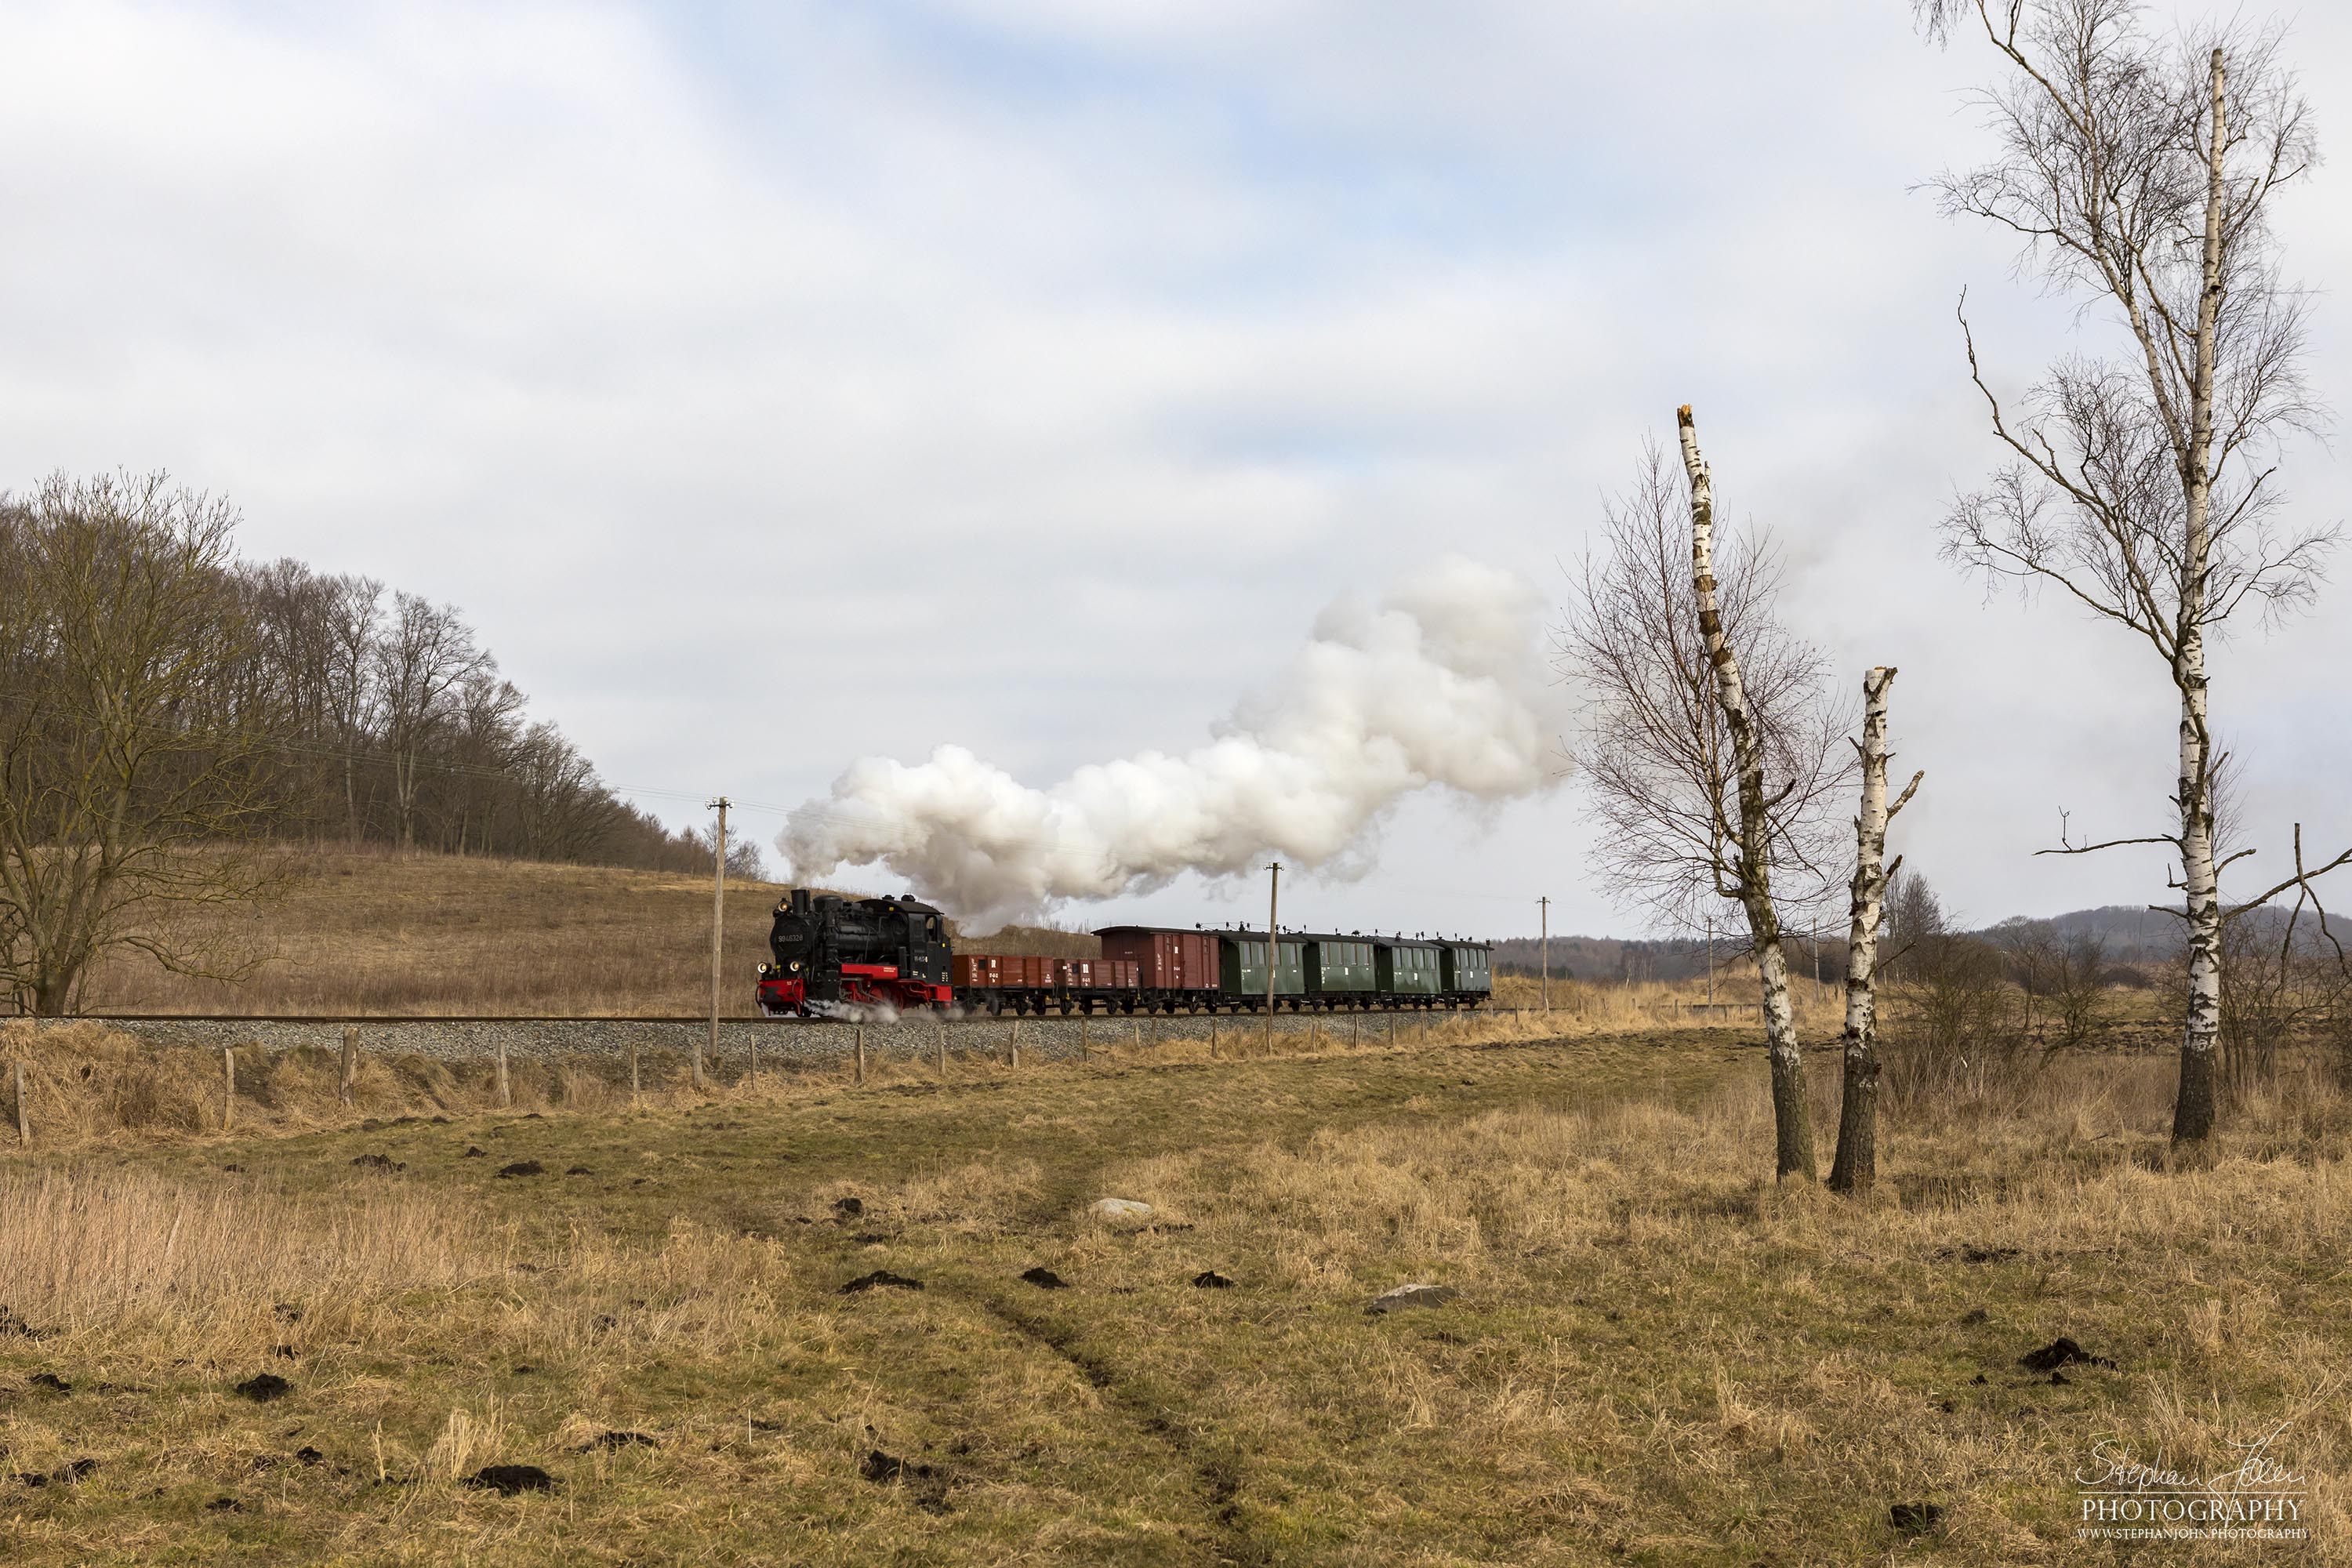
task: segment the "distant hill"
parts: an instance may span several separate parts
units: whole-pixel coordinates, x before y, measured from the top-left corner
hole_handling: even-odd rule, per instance
[[[1549,941],[1551,974],[1585,980],[1681,979],[1705,974],[1706,943],[1701,939],[1622,939],[1557,935]],[[2088,931],[2102,938],[2109,964],[2156,968],[2180,961],[2185,930],[2179,918],[2145,906],[2117,905],[2074,910],[2039,921],[2017,917],[1966,933],[1994,940],[2004,928],[2021,923],[2053,926],[2063,937]],[[1494,946],[1496,968],[1501,973],[1534,974],[1539,972],[1540,939],[1523,937],[1498,941]],[[1822,940],[1819,956],[1823,974],[1843,972],[1844,943],[1842,934]],[[2289,910],[2273,905],[2246,916],[2274,940]],[[1791,965],[1801,970],[1811,967],[1813,947],[1801,937],[1791,947]],[[1742,952],[1742,939],[1718,934],[1715,943],[1718,962]],[[2352,915],[2330,918],[2330,928],[2352,948]],[[2306,910],[2302,929],[2316,939],[2312,915]]]
[[[1549,939],[1549,972],[1553,977],[1590,981],[1675,980],[1704,976],[1706,970],[1708,945],[1705,939],[1622,939],[1580,936],[1554,936]],[[1513,938],[1494,942],[1494,960],[1498,973],[1532,975],[1541,973],[1543,945],[1538,938]],[[1824,975],[1839,970],[1843,962],[1843,940],[1821,943],[1820,961]],[[1741,940],[1718,933],[1713,950],[1719,964],[1743,952]],[[1810,970],[1814,949],[1800,937],[1790,947],[1791,963],[1801,970]]]

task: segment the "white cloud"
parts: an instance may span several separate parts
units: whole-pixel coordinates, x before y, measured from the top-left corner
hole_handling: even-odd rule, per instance
[[[1896,5],[1628,6],[974,4],[882,7],[142,7],[99,2],[0,11],[0,484],[65,468],[165,465],[245,504],[248,547],[369,572],[464,605],[520,681],[620,781],[788,804],[821,788],[851,759],[963,744],[1037,783],[1108,755],[1182,751],[1301,637],[1315,605],[1463,549],[1548,591],[1644,433],[1695,401],[1727,506],[1774,523],[1804,569],[1791,599],[1850,663],[1898,661],[1897,744],[1931,776],[1911,826],[1913,860],[1984,917],[2159,891],[2152,867],[2031,860],[2062,805],[2125,826],[2161,806],[2168,731],[2161,677],[2130,646],[2056,606],[1992,607],[1934,560],[1934,517],[1990,456],[1959,386],[1950,302],[1971,283],[2000,364],[2021,376],[2049,356],[2066,319],[2010,282],[1998,242],[1944,224],[1906,185],[1969,153],[1958,93],[1984,62],[1917,44]],[[1394,817],[1372,877],[1330,897],[1348,923],[1526,926],[1519,896],[1552,891],[1564,926],[1620,924],[1580,883],[1571,790],[1469,842],[1420,805]],[[2327,783],[2352,762],[2336,678],[2352,644],[2340,612],[2224,651],[2216,703],[2246,739],[2264,808],[2351,830]],[[2294,267],[2323,282],[2348,259],[2334,169],[2296,206]],[[2345,123],[2345,23],[2305,18],[2303,59],[2326,124]],[[2338,388],[2352,351],[2328,306],[2315,379]],[[2315,504],[2333,490],[2334,458],[2302,454],[2289,483]],[[2099,671],[2101,701],[2084,712],[2053,668]]]

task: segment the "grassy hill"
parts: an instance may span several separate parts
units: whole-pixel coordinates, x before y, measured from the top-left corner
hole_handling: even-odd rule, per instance
[[[361,848],[306,852],[295,858],[283,897],[213,921],[220,947],[251,963],[250,974],[235,982],[172,975],[142,953],[118,953],[95,975],[82,1010],[96,1014],[195,1012],[257,1015],[699,1015],[709,1008],[712,888],[707,876]],[[728,887],[723,1008],[730,1016],[753,1014],[752,989],[781,885],[731,881]],[[1089,935],[1016,927],[979,940],[991,950],[1090,957],[1098,945]]]

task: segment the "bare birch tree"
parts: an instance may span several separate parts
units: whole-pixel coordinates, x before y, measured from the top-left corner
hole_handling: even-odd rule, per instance
[[[1855,819],[1856,861],[1851,880],[1845,1025],[1842,1037],[1843,1076],[1840,1123],[1830,1185],[1833,1191],[1866,1198],[1874,1185],[1878,1079],[1875,964],[1889,880],[1900,870],[1901,857],[1887,864],[1884,854],[1889,824],[1916,791],[1924,774],[1916,773],[1891,805],[1887,799],[1887,693],[1896,672],[1892,667],[1876,667],[1864,675],[1863,734],[1854,743],[1861,779],[1859,809]]]
[[[1720,611],[1713,560],[1714,510],[1711,472],[1697,446],[1693,412],[1686,404],[1677,413],[1680,445],[1688,484],[1692,541],[1691,571],[1700,633],[1713,677],[1715,697],[1731,741],[1738,807],[1727,876],[1718,885],[1718,893],[1738,900],[1748,920],[1751,951],[1759,972],[1775,1111],[1777,1175],[1813,1181],[1816,1173],[1810,1106],[1789,987],[1783,933],[1772,883],[1772,825],[1766,773],[1767,736],[1744,687],[1739,658]]]
[[[1575,573],[1558,645],[1560,664],[1583,694],[1583,719],[1570,742],[1591,815],[1602,826],[1597,868],[1612,896],[1645,910],[1654,926],[1695,936],[1726,900],[1746,902],[1760,883],[1763,938],[1751,951],[1779,952],[1779,904],[1810,909],[1829,895],[1841,857],[1833,803],[1844,779],[1843,717],[1832,697],[1821,652],[1790,635],[1773,614],[1780,579],[1776,557],[1759,536],[1730,531],[1717,557],[1709,499],[1706,570],[1694,571],[1690,480],[1653,447],[1630,493],[1604,510],[1604,553]],[[1813,1176],[1812,1147],[1800,1089],[1792,1117],[1776,1117],[1781,1173]],[[1719,694],[1711,639],[1738,668],[1748,739],[1738,741]],[[1779,963],[1782,1039],[1791,1047],[1784,957]],[[1742,758],[1753,761],[1759,779],[1751,804],[1743,790]],[[1790,1084],[1774,1055],[1776,1104]]]
[[[2188,930],[2189,981],[2173,1134],[2176,1148],[2201,1144],[2213,1130],[2222,921],[2211,797],[2214,763],[2207,646],[2242,609],[2278,616],[2311,604],[2335,531],[2279,527],[2274,480],[2283,438],[2319,422],[2302,379],[2305,296],[2284,279],[2270,217],[2273,197],[2312,168],[2317,155],[2306,105],[2279,58],[2281,33],[2235,26],[2167,41],[2146,32],[2137,0],[1973,0],[1974,18],[2008,68],[2007,79],[1980,96],[1999,148],[1989,164],[1936,181],[1947,214],[1984,218],[2021,237],[2026,262],[2055,288],[2106,310],[2120,333],[2120,356],[2070,355],[2022,397],[2005,404],[1985,379],[1962,311],[1969,369],[2010,459],[1986,489],[1961,497],[1946,525],[1948,556],[1988,578],[2048,584],[2144,639],[2165,668],[2179,701],[2172,825],[2165,832],[2058,847],[2057,853],[2085,853],[2127,844],[2169,847]],[[2245,902],[2254,906],[2347,859],[2341,856]],[[1956,7],[1945,0],[1922,11],[1932,29],[1956,21]]]

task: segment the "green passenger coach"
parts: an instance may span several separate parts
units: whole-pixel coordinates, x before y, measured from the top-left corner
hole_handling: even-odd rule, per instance
[[[1265,933],[1221,932],[1219,940],[1223,994],[1229,999],[1245,1004],[1253,997],[1262,1005],[1267,991],[1266,952],[1268,944]],[[1289,997],[1293,1005],[1307,994],[1305,942],[1286,938],[1280,941],[1273,986],[1277,1004]]]
[[[1376,993],[1377,982],[1373,939],[1356,935],[1310,935],[1307,940],[1307,994],[1353,1002]]]
[[[1470,995],[1492,994],[1491,952],[1482,944],[1449,942],[1440,949],[1440,970],[1442,988],[1446,994]]]
[[[1377,989],[1383,996],[1413,1001],[1438,996],[1442,989],[1439,944],[1423,940],[1394,938],[1375,941]]]

